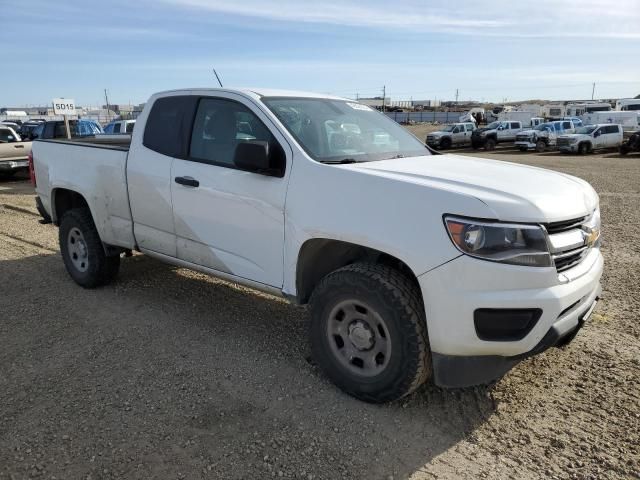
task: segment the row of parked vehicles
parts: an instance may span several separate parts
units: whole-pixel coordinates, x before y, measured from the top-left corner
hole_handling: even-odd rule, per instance
[[[449,125],[438,131],[429,133],[426,138],[426,143],[433,148],[444,149],[455,147],[470,147],[477,149],[493,150],[500,143],[510,143],[523,152],[534,150],[539,153],[554,149],[564,152],[586,154],[598,149],[618,148],[623,155],[637,149],[635,141],[625,141],[625,126],[633,129],[632,122],[614,123],[612,118],[606,123],[590,123],[592,115],[584,122],[580,117],[568,117],[548,122],[539,117],[526,116],[528,112],[509,112],[503,119],[495,121],[484,127],[477,128],[475,122],[462,122]],[[610,115],[621,112],[606,112]],[[637,119],[634,127],[637,129]],[[594,120],[602,120],[598,117]]]
[[[36,139],[50,140],[55,139],[63,139],[67,137],[65,124],[63,120],[46,121],[41,118],[24,122],[17,120],[0,122],[0,174],[11,175],[20,170],[28,168],[28,157],[31,151],[31,142]],[[70,134],[72,138],[82,138],[113,134],[131,134],[136,120],[120,120],[111,122],[103,128],[98,122],[87,119],[69,120]]]

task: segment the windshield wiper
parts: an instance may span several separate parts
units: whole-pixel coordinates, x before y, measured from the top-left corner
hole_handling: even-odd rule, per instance
[[[345,159],[337,160],[332,160],[322,161],[322,163],[329,164],[348,164],[359,163],[353,158],[343,158]]]

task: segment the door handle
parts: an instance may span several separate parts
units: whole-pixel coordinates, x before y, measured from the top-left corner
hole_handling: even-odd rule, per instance
[[[14,145],[14,148],[19,148],[24,149],[24,145]]]
[[[187,176],[183,177],[175,177],[174,182],[185,186],[194,187],[199,187],[199,181],[191,177]]]

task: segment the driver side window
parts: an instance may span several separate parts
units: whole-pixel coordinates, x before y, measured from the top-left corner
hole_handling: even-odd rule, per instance
[[[254,113],[241,103],[231,100],[216,98],[202,98],[199,103],[193,126],[189,155],[191,160],[234,168],[234,159],[236,148],[240,143],[258,141],[263,141],[273,145],[278,145],[277,141],[270,131]]]
[[[14,140],[15,138],[12,133],[9,129],[3,128],[4,129],[0,129],[0,142],[5,143],[9,142]]]

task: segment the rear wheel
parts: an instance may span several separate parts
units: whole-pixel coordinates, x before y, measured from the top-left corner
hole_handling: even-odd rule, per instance
[[[59,230],[59,240],[61,252],[66,269],[75,282],[85,288],[93,288],[110,283],[117,275],[120,263],[120,256],[106,256],[103,246],[89,210],[85,208],[67,210],[62,217]]]
[[[327,275],[315,289],[311,299],[311,321],[310,332],[313,357],[331,381],[348,394],[365,401],[380,403],[398,399],[414,391],[428,378],[431,368],[424,310],[418,288],[405,276],[396,270],[378,264],[358,263],[344,267]]]
[[[538,140],[536,143],[536,152],[541,153],[543,153],[546,149],[546,143],[542,140]]]
[[[488,138],[485,142],[484,146],[485,150],[494,150],[496,146],[496,141],[492,138]]]

